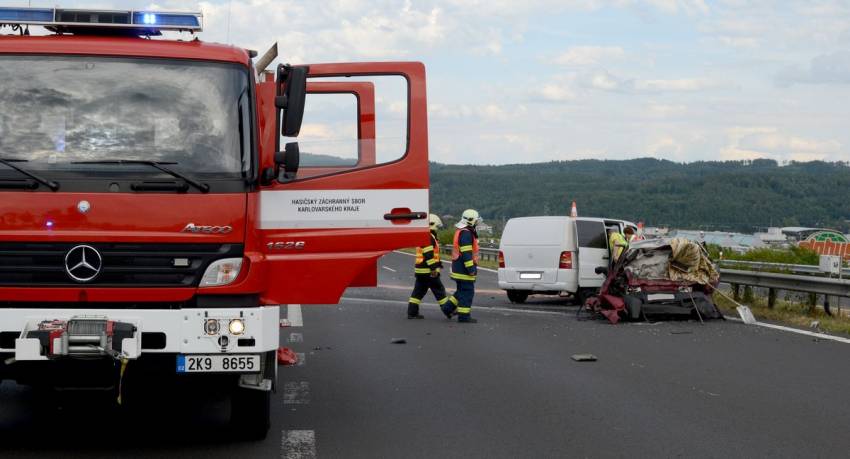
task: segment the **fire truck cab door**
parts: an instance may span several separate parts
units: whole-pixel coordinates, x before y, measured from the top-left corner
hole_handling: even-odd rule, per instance
[[[267,280],[261,298],[265,304],[336,304],[348,286],[375,285],[377,259],[391,250],[427,244],[429,201],[427,118],[424,65],[413,62],[391,63],[354,63],[309,65],[306,106],[309,111],[312,95],[353,95],[357,106],[350,121],[356,128],[356,154],[351,160],[335,164],[329,155],[311,155],[308,142],[301,142],[302,163],[294,180],[274,181],[260,190],[256,208],[260,248]],[[407,121],[395,123],[399,132],[381,132],[377,134],[401,139],[398,155],[381,159],[381,152],[376,153],[376,118],[402,116]],[[376,99],[374,84],[368,80],[391,77],[406,84],[405,101],[384,101],[385,107],[375,107],[382,99]],[[267,154],[270,143],[279,139],[280,125],[270,128],[264,125],[261,131],[261,169],[274,167],[273,154]],[[340,129],[315,123],[306,115],[297,142],[312,134],[328,137],[335,141]],[[258,89],[261,118],[274,119],[273,104],[268,103],[269,90]],[[333,113],[335,119],[350,112]]]

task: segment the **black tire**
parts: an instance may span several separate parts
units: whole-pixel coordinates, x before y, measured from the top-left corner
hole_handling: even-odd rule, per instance
[[[584,306],[588,298],[596,294],[596,290],[591,288],[580,288],[576,293],[576,300],[581,308]]]
[[[506,290],[508,298],[512,303],[523,304],[527,299],[530,293],[526,291],[512,290]]]
[[[233,390],[231,397],[231,413],[230,422],[234,432],[240,439],[257,441],[265,439],[270,428],[271,402],[271,392],[260,390],[237,387]]]

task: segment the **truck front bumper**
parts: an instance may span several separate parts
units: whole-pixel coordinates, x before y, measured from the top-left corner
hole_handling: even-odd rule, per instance
[[[52,347],[33,337],[31,332],[47,321],[62,321],[100,319],[112,322],[133,325],[134,333],[129,337],[121,337],[121,343],[112,343],[113,349],[120,349],[120,356],[130,360],[139,358],[143,354],[167,353],[178,354],[258,354],[276,350],[279,345],[279,306],[265,306],[264,307],[188,309],[90,309],[0,308],[0,353],[13,353],[16,361],[48,360],[58,356],[51,353]],[[231,332],[230,323],[235,320],[241,321],[241,327],[234,327],[239,333]],[[211,321],[218,322],[218,327],[206,325]],[[98,349],[98,344],[89,344],[90,349]],[[60,341],[54,341],[60,349]]]

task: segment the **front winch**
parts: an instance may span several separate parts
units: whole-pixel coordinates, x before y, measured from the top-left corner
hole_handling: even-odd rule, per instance
[[[131,323],[113,321],[100,317],[73,317],[68,320],[45,320],[38,323],[34,328],[23,333],[21,341],[28,340],[37,340],[38,355],[43,358],[54,358],[66,356],[75,357],[96,356],[107,356],[117,359],[128,354],[136,354],[130,349],[124,350],[125,339],[134,339],[138,328]],[[29,349],[34,350],[36,346],[30,345]]]

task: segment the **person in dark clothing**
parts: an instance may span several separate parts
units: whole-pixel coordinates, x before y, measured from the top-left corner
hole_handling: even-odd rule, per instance
[[[414,271],[415,277],[415,283],[413,291],[409,299],[407,314],[408,319],[421,319],[425,317],[418,310],[422,300],[430,288],[441,308],[447,303],[446,290],[441,281],[440,276],[441,266],[439,242],[437,238],[437,229],[443,226],[439,217],[431,213],[429,217],[430,239],[430,245],[417,247]]]
[[[452,258],[452,269],[451,278],[455,280],[457,287],[454,295],[450,296],[449,300],[443,308],[443,312],[450,318],[453,314],[457,314],[459,323],[474,323],[478,321],[471,317],[471,310],[474,294],[479,254],[478,238],[476,226],[480,221],[479,213],[472,209],[468,209],[462,213],[461,221],[456,224],[456,230],[453,243]]]

